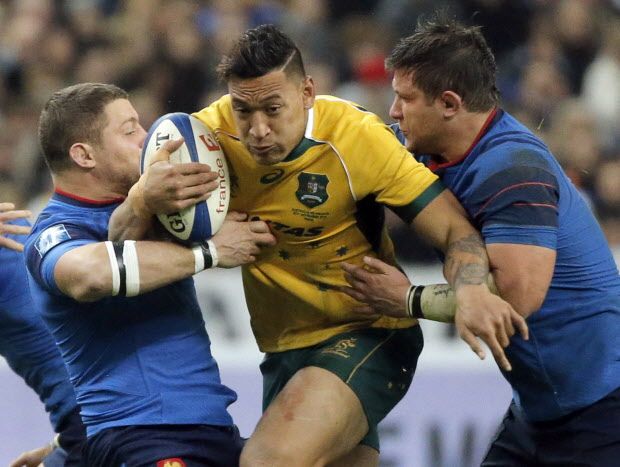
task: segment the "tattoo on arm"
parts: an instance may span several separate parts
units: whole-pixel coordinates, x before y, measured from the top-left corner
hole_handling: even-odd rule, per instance
[[[455,291],[462,285],[475,285],[486,283],[487,276],[489,272],[488,258],[484,244],[480,236],[476,234],[473,234],[450,243],[446,255],[444,267],[444,275]]]

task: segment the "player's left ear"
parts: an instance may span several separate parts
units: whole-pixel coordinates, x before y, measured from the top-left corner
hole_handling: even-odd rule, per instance
[[[73,162],[78,166],[84,169],[91,169],[95,167],[96,163],[93,153],[93,149],[91,145],[87,143],[74,143],[69,150],[69,155]]]
[[[444,91],[441,96],[441,100],[443,108],[443,113],[445,118],[451,118],[459,112],[462,108],[463,104],[461,96],[456,93],[452,91]]]
[[[303,101],[305,109],[309,109],[313,106],[316,94],[315,86],[313,80],[311,76],[307,76],[304,78],[303,89]]]

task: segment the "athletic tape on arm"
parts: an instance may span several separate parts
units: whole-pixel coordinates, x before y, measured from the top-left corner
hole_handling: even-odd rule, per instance
[[[132,297],[138,295],[140,290],[140,277],[139,264],[135,241],[131,240],[127,240],[124,242],[123,255],[123,260],[125,264],[126,272],[126,297]]]
[[[106,241],[105,244],[109,259],[111,269],[112,279],[112,296],[118,295],[120,287],[120,280],[119,267],[115,252],[113,243],[110,241]]]

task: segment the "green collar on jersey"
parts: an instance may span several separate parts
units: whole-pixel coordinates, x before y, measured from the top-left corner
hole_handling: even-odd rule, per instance
[[[307,138],[303,137],[299,144],[295,147],[283,161],[283,162],[287,162],[295,160],[301,156],[310,148],[317,145],[324,144]]]

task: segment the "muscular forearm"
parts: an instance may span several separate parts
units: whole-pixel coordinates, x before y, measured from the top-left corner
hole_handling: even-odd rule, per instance
[[[114,295],[114,274],[107,247],[103,242],[84,246],[70,251],[61,257],[57,264],[54,272],[56,283],[62,292],[79,301],[95,301],[105,297]],[[138,282],[139,294],[145,293],[195,274],[196,257],[191,249],[174,243],[153,241],[140,241],[135,243],[135,250],[137,254]],[[129,265],[125,264],[126,272]]]
[[[153,225],[153,221],[154,217],[142,218],[135,216],[131,203],[126,200],[113,213],[110,219],[108,229],[108,238],[110,241],[139,240],[146,238]]]
[[[485,246],[480,236],[477,232],[468,229],[463,233],[459,233],[452,235],[448,240],[448,246],[446,252],[444,267],[444,276],[452,288],[457,292],[462,286],[469,285],[479,285],[484,284],[489,273],[489,264]]]
[[[139,240],[146,238],[147,232],[151,229],[154,217],[148,210],[144,204],[143,189],[143,178],[141,178],[132,188],[124,202],[114,210],[110,219],[108,229],[108,238],[110,241]]]
[[[446,190],[436,198],[412,220],[412,226],[420,236],[428,241],[437,248],[445,253],[444,277],[457,293],[462,286],[483,285],[489,272],[489,263],[485,246],[480,235],[468,221],[462,208],[452,194]]]

